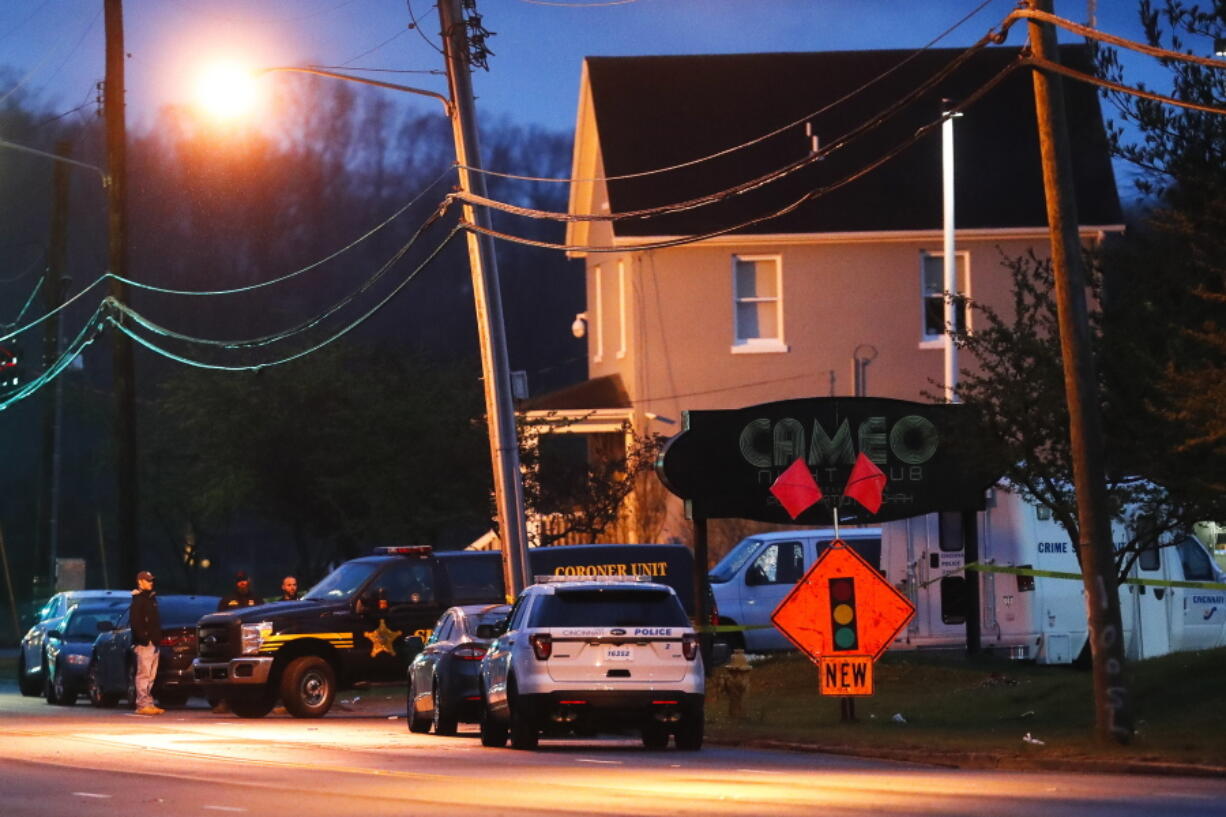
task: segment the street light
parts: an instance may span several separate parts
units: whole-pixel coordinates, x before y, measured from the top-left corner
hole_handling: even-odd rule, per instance
[[[527,573],[527,535],[514,408],[498,274],[491,238],[468,230],[467,235],[481,357],[495,491],[503,550],[504,572],[509,601],[531,580]],[[460,190],[484,198],[484,177],[469,170],[481,166],[475,124],[472,120],[472,88],[465,61],[459,55],[467,50],[467,37],[457,0],[442,0],[438,5],[443,30],[451,99],[432,91],[310,67],[278,66],[243,72],[227,69],[217,74],[235,82],[274,72],[303,73],[421,95],[438,100],[452,124]],[[488,213],[463,204],[464,219],[470,223],[488,226]]]

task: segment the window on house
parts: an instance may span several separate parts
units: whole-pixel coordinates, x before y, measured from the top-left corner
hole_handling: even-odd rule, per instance
[[[734,351],[786,351],[783,340],[781,265],[779,256],[734,256]]]
[[[944,253],[921,252],[921,257],[923,341],[938,340],[945,334]],[[959,332],[968,328],[967,300],[970,296],[969,283],[969,253],[958,251],[956,269],[956,292],[959,297],[955,302],[954,325]]]

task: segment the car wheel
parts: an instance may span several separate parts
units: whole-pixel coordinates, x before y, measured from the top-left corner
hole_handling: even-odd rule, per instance
[[[667,729],[663,724],[653,721],[643,725],[641,736],[643,745],[646,749],[655,750],[665,749],[668,744],[669,734]]]
[[[48,704],[54,705],[58,703],[58,697],[56,691],[54,680],[49,673],[46,665],[44,663],[43,674],[43,696]]]
[[[510,711],[509,726],[510,741],[512,749],[531,750],[537,747],[539,739],[539,733],[532,708],[527,701],[520,697],[512,684],[508,691],[508,703]]]
[[[282,674],[280,688],[280,697],[287,711],[296,718],[318,718],[326,714],[332,706],[336,691],[336,674],[329,662],[317,656],[302,656],[291,661]]]
[[[101,708],[112,708],[116,706],[119,699],[119,695],[104,692],[98,678],[98,666],[96,661],[90,663],[88,673],[87,694],[93,706]]]
[[[407,708],[407,718],[409,731],[416,733],[425,733],[429,731],[430,727],[430,720],[420,713],[417,708],[416,702],[417,694],[416,687],[414,682],[410,682],[408,691]]]
[[[704,738],[704,706],[701,702],[688,708],[676,732],[676,745],[679,750],[694,751],[701,749]]]
[[[271,711],[275,702],[272,697],[261,690],[258,694],[239,695],[229,700],[231,711],[238,717],[251,719],[264,717]]]
[[[436,677],[433,682],[432,695],[433,708],[432,713],[432,725],[435,735],[455,735],[457,731],[458,719],[454,703],[447,699],[440,688],[438,680]]]
[[[490,713],[488,705],[484,705],[480,716],[480,735],[482,745],[488,747],[502,747],[506,744],[508,733],[506,724],[499,721]]]
[[[24,649],[19,654],[17,665],[17,675],[19,688],[22,695],[28,697],[33,697],[38,695],[44,690],[38,677],[30,677],[28,673],[24,658]]]
[[[62,667],[57,667],[53,677],[52,687],[55,695],[55,703],[62,706],[74,706],[79,693],[75,689],[67,684],[65,680]]]

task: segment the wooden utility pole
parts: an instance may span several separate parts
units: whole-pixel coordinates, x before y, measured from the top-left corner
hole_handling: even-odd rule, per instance
[[[54,577],[54,561],[58,553],[58,461],[62,390],[62,374],[48,393],[43,412],[42,459],[39,493],[39,531],[35,562],[36,573],[46,568],[50,577]],[[70,164],[56,161],[53,173],[53,202],[46,276],[44,283],[44,302],[47,314],[51,315],[45,325],[43,363],[44,370],[50,368],[59,356],[61,323],[57,310],[63,301],[64,275],[66,264],[69,176]],[[56,146],[56,156],[67,159],[71,151],[71,142],[62,139]]]
[[[104,100],[108,188],[108,271],[115,276],[127,277],[126,137],[125,118],[124,49],[122,0],[104,0],[106,38]],[[132,581],[137,571],[138,539],[138,499],[134,356],[131,340],[117,329],[113,338],[113,373],[116,473],[116,533],[119,581]],[[111,278],[109,295],[121,303],[127,303],[127,287],[121,280]]]
[[[530,580],[527,574],[527,539],[522,482],[499,279],[492,237],[468,230],[467,239],[480,346],[495,491],[507,594],[516,596]],[[484,198],[486,192],[483,175],[468,170],[481,164],[475,121],[469,58],[470,42],[460,0],[439,0],[438,5],[448,75],[453,131],[460,189]],[[463,218],[470,223],[489,228],[490,222],[488,210],[463,204]]]
[[[1123,636],[1105,481],[1104,449],[1087,312],[1085,276],[1081,264],[1077,211],[1072,184],[1072,165],[1061,78],[1034,69],[1033,77],[1050,235],[1069,422],[1070,444],[1079,521],[1079,553],[1086,595],[1093,673],[1097,735],[1104,740],[1128,743],[1133,733],[1133,713],[1125,676]],[[1031,20],[1029,26],[1031,48],[1037,58],[1059,62],[1054,27]],[[1052,13],[1052,0],[1029,0],[1031,9]]]

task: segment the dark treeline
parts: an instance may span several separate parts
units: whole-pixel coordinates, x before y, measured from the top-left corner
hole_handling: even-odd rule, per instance
[[[259,373],[207,372],[136,347],[142,479],[142,555],[177,588],[220,589],[235,566],[255,571],[270,586],[286,570],[318,575],[328,561],[393,541],[455,544],[489,526],[489,471],[471,280],[462,232],[381,310],[326,350]],[[458,206],[438,218],[398,260],[394,259],[455,186],[450,125],[440,112],[372,89],[308,78],[283,83],[268,125],[222,129],[183,109],[164,109],[150,128],[129,133],[130,277],[164,288],[197,290],[247,287],[301,269],[350,244],[421,194],[405,213],[367,240],[289,281],[229,296],[181,296],[131,289],[128,301],[144,317],[171,332],[223,342],[290,334],[279,342],[239,349],[197,344],[143,329],[140,334],[178,356],[217,365],[257,365],[292,356],[330,338],[393,292],[453,230]],[[103,584],[99,535],[112,547],[111,328],[82,355],[83,366],[62,377],[63,425],[59,556],[88,558],[90,585]],[[502,244],[498,248],[512,369],[525,369],[534,395],[584,378],[583,344],[571,337],[568,325],[583,305],[583,268],[556,252]],[[0,148],[0,324],[13,321],[46,267],[53,162]],[[32,562],[38,535],[42,413],[53,387],[0,412],[0,518],[17,587],[48,570]],[[89,109],[64,117],[35,97],[17,92],[0,103],[0,138],[48,151],[67,138],[74,160],[105,165],[100,122]],[[77,294],[106,270],[106,198],[96,173],[72,171],[66,294]],[[500,121],[482,129],[486,166],[534,176],[567,176],[570,137]],[[567,186],[489,179],[490,193],[499,198],[551,210],[565,209]],[[64,312],[63,336],[75,336],[107,292],[101,284]],[[497,218],[497,225],[520,234],[560,242],[563,228],[555,222]],[[42,327],[1,345],[20,348],[31,363],[42,358]],[[356,291],[357,297],[314,325],[312,320]],[[43,314],[41,296],[24,319]]]

